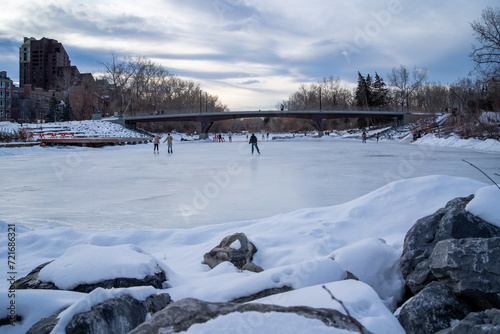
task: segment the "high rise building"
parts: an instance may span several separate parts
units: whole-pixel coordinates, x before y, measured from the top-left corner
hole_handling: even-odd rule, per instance
[[[71,65],[69,57],[62,44],[56,40],[44,38],[37,40],[32,37],[30,38],[24,37],[24,42],[19,51],[20,75],[20,87],[30,84],[34,87],[44,88],[44,90],[57,89],[57,81],[65,72],[69,72],[74,77],[78,77],[79,73],[77,68]]]
[[[7,75],[7,71],[0,71],[0,119],[10,118],[11,116],[12,103],[13,91],[14,87],[13,82]]]

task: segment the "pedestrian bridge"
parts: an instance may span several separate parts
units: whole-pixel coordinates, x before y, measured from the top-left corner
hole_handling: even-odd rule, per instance
[[[237,111],[223,112],[173,114],[140,116],[129,116],[118,119],[117,122],[129,128],[136,128],[137,123],[152,122],[188,121],[201,122],[201,131],[200,138],[207,138],[209,130],[215,121],[228,120],[230,119],[278,117],[308,119],[312,121],[320,136],[323,134],[322,123],[323,120],[345,118],[372,118],[393,119],[397,121],[400,125],[404,124],[409,113],[405,112],[381,111],[340,111],[326,110],[304,111]]]

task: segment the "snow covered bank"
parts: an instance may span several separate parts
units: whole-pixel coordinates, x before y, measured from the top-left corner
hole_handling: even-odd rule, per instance
[[[454,134],[447,136],[444,138],[440,138],[433,134],[428,134],[417,140],[414,144],[419,145],[425,145],[445,147],[461,148],[481,151],[485,151],[500,152],[500,141],[493,139],[481,140],[472,138],[470,139],[463,139]]]
[[[445,176],[426,176],[394,182],[355,200],[339,205],[315,209],[304,209],[263,219],[230,223],[186,229],[108,231],[100,233],[85,233],[66,228],[30,230],[16,223],[16,246],[19,251],[19,259],[16,265],[18,279],[40,264],[58,258],[93,272],[92,279],[107,278],[109,263],[129,262],[129,269],[151,263],[149,256],[137,258],[121,255],[119,246],[129,249],[131,244],[152,255],[167,273],[169,288],[164,290],[175,300],[191,297],[209,301],[225,301],[266,288],[292,286],[297,290],[267,298],[260,301],[286,305],[298,304],[336,308],[342,311],[341,307],[329,298],[320,285],[325,283],[336,297],[344,301],[349,312],[373,333],[402,333],[402,329],[387,307],[392,308],[400,298],[402,286],[401,274],[396,270],[405,234],[417,219],[432,213],[454,198],[484,191],[486,184],[465,178]],[[244,232],[258,248],[253,262],[265,269],[263,273],[241,272],[227,262],[211,270],[201,263],[204,254],[218,244],[222,238],[236,232]],[[79,296],[92,299],[91,295],[57,291],[20,291],[16,297],[17,311],[26,321],[15,327],[6,327],[4,333],[18,333],[26,331],[37,320],[63,305],[77,305]],[[475,204],[476,210],[483,212],[490,211],[489,197],[479,195]],[[360,282],[343,281],[345,270],[350,270],[360,278]],[[60,274],[64,285],[73,286],[78,277]],[[7,224],[2,222],[0,243],[7,244]],[[5,310],[10,301],[6,293],[0,296],[0,307]],[[96,247],[110,247],[105,257],[95,253]],[[9,288],[7,280],[2,280],[0,286],[5,292]],[[241,321],[230,317],[224,317],[227,322]],[[100,301],[106,293],[95,292]],[[32,303],[33,296],[41,296],[33,301],[39,303],[36,308]],[[0,253],[7,259],[7,251],[4,247]],[[146,271],[151,272],[155,266],[146,265]],[[77,247],[78,252],[68,251],[71,247]],[[137,288],[137,293],[144,293],[144,288]],[[58,269],[64,272],[64,265]],[[82,301],[79,305],[89,305]]]

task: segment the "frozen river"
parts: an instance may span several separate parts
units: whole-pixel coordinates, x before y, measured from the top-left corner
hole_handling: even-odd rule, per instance
[[[174,142],[174,154],[167,154],[166,146],[162,146],[159,156],[154,154],[152,144],[98,149],[48,149],[34,153],[0,157],[1,186],[0,219],[10,223],[18,222],[32,228],[69,226],[84,231],[127,229],[186,228],[203,225],[262,218],[299,209],[334,205],[354,199],[395,180],[434,174],[468,177],[491,184],[485,176],[462,160],[467,159],[491,176],[500,173],[500,154],[457,149],[412,145],[408,143],[386,142],[362,144],[358,141],[318,139],[302,140],[267,141],[259,143],[262,155],[250,155],[250,147],[244,139],[230,143],[194,142]]]

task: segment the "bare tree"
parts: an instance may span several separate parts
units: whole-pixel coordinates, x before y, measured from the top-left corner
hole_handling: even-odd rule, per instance
[[[398,68],[393,68],[391,72],[387,76],[389,84],[397,89],[397,93],[396,96],[401,104],[401,109],[403,112],[406,107],[406,111],[409,111],[410,107],[410,98],[415,91],[427,80],[427,70],[415,67],[411,73],[405,66],[402,65]]]
[[[483,12],[480,20],[475,20],[471,25],[479,45],[472,45],[473,51],[470,56],[471,56],[476,65],[475,70],[483,76],[486,82],[487,81],[492,79],[496,81],[500,80],[500,8],[487,7]]]
[[[110,63],[101,63],[106,69],[106,77],[113,87],[114,98],[113,100],[116,104],[115,108],[116,108],[120,116],[124,113],[126,106],[126,95],[131,93],[130,92],[128,85],[130,79],[134,73],[135,69],[131,67],[129,62],[119,60],[116,54],[112,53],[112,59]]]

